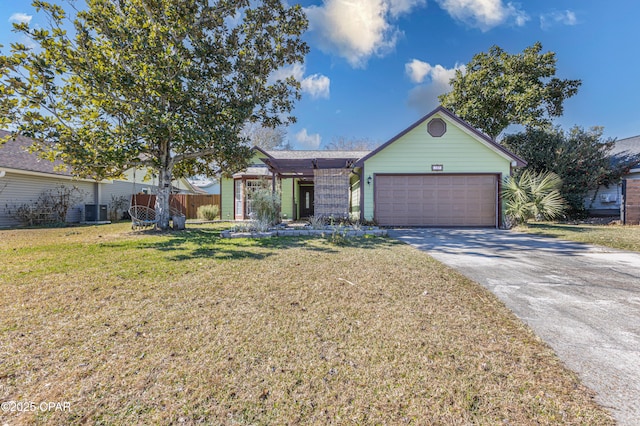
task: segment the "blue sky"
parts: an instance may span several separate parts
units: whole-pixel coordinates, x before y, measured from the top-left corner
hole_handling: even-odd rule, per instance
[[[567,129],[572,126],[605,126],[605,136],[623,138],[640,134],[640,24],[640,2],[629,0],[610,2],[590,0],[542,0],[515,2],[499,0],[302,0],[302,4],[310,20],[310,29],[304,36],[311,49],[304,64],[281,72],[295,75],[303,84],[303,95],[294,112],[299,121],[288,129],[288,140],[298,149],[320,149],[337,138],[368,139],[374,142],[385,142],[437,106],[437,95],[446,92],[454,69],[468,63],[476,52],[485,52],[494,44],[511,53],[518,53],[540,40],[545,51],[557,52],[557,77],[583,80],[579,93],[565,103],[565,114],[555,122]],[[0,0],[0,44],[6,45],[18,36],[10,32],[11,22],[26,19],[38,24],[39,20],[28,0]]]

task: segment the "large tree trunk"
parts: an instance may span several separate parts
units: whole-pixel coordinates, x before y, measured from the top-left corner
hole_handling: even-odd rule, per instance
[[[172,175],[171,167],[164,167],[159,170],[158,183],[158,193],[157,193],[155,206],[157,222],[156,229],[163,230],[169,229],[170,211],[169,206],[171,189]]]

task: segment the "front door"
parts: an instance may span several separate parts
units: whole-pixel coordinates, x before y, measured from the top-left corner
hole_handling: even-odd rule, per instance
[[[310,186],[300,186],[300,218],[309,217],[314,216],[314,187]]]

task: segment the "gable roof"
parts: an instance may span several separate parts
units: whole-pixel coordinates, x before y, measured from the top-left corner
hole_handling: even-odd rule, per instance
[[[68,169],[64,170],[55,170],[58,167],[64,164],[60,161],[52,162],[38,157],[37,153],[31,153],[27,150],[35,143],[32,139],[22,136],[16,136],[16,139],[10,139],[0,146],[0,168],[4,168],[31,172],[35,172],[68,177],[72,176]],[[9,136],[10,132],[4,130],[0,130],[0,139]]]
[[[269,151],[263,151],[265,154],[274,159],[280,160],[289,159],[358,159],[366,155],[371,151],[354,151],[332,150],[271,150]]]
[[[406,129],[392,138],[388,141],[358,160],[355,166],[362,166],[366,160],[372,157],[385,148],[437,114],[442,114],[472,135],[476,139],[498,153],[516,162],[516,167],[523,167],[527,164],[524,160],[497,143],[488,136],[484,134],[456,115],[444,107],[440,106],[414,123]]]
[[[610,153],[613,154],[636,155],[640,155],[640,135],[636,136],[618,140],[616,140],[612,149]]]
[[[369,151],[352,151],[330,150],[273,150],[267,151],[255,146],[254,150],[263,154],[267,157],[262,160],[270,169],[283,176],[298,177],[312,177],[314,174],[313,170],[317,168],[351,168],[358,159],[369,153]]]
[[[10,139],[0,146],[0,169],[6,169],[29,173],[53,175],[55,177],[69,179],[77,179],[72,173],[68,166],[63,170],[55,170],[60,166],[65,164],[59,160],[53,162],[39,158],[36,153],[30,153],[29,148],[33,145],[34,140],[30,138],[22,136],[16,136],[15,139]],[[189,191],[198,193],[198,190],[185,178],[175,178]],[[9,136],[11,132],[0,130],[0,139]],[[97,182],[93,179],[87,178],[77,180],[93,182]],[[104,182],[110,182],[110,180],[104,180]],[[129,181],[129,179],[124,179],[124,181]],[[203,193],[206,191],[199,190]]]
[[[640,135],[633,137],[627,138],[615,141],[614,145],[610,152],[612,165],[623,164],[632,164],[629,173],[636,173],[640,171]]]

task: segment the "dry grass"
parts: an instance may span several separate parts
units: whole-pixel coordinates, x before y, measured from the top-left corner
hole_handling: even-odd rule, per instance
[[[0,231],[0,343],[0,401],[70,402],[71,412],[0,413],[0,424],[253,424],[614,424],[608,414],[593,402],[592,396],[560,362],[550,350],[486,290],[410,247],[382,238],[360,239],[341,247],[325,241],[300,239],[219,240],[216,229],[205,227],[178,234],[131,234],[123,224],[97,228]]]
[[[565,239],[572,241],[605,246],[618,249],[640,252],[640,226],[625,226],[616,224],[604,225],[582,224],[567,224],[544,222],[539,223],[533,223],[526,227],[522,227],[517,230],[521,231],[528,232]]]

